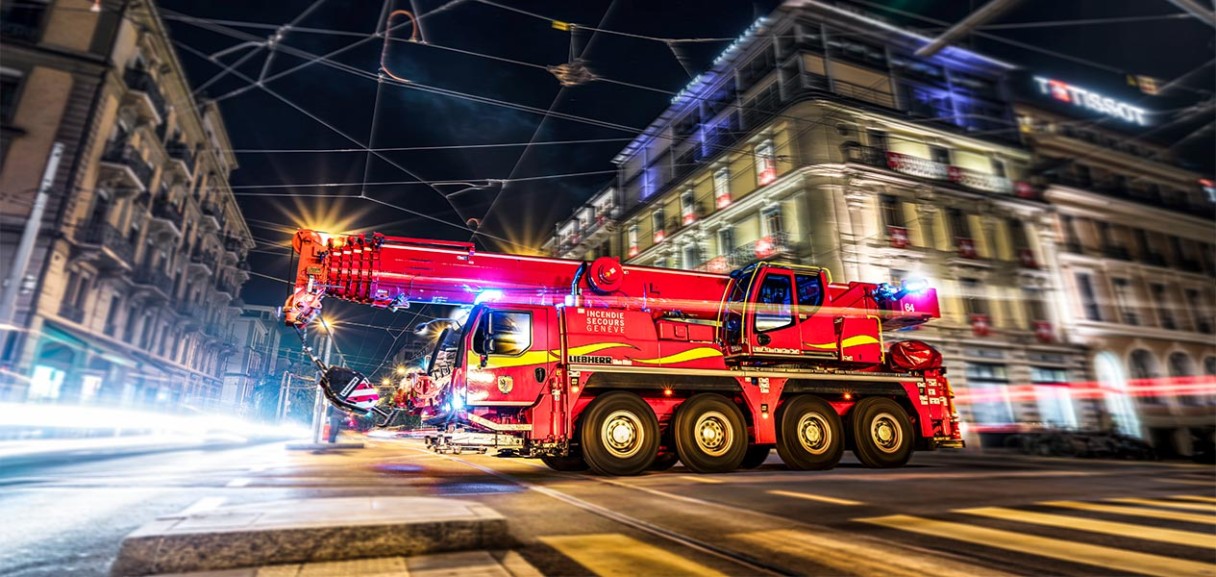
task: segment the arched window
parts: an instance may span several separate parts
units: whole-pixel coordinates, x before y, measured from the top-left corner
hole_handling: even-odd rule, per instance
[[[1193,363],[1190,357],[1182,352],[1174,352],[1168,357],[1169,383],[1169,390],[1178,396],[1181,403],[1187,405],[1199,405],[1200,398],[1191,387],[1196,384],[1194,379],[1190,379],[1194,374]]]
[[[1126,435],[1137,437],[1141,437],[1140,423],[1128,392],[1128,383],[1122,364],[1116,355],[1110,352],[1101,352],[1095,358],[1095,374],[1102,390],[1106,408],[1110,421],[1106,426],[1115,428],[1119,432]]]
[[[1148,350],[1138,349],[1131,354],[1129,365],[1130,376],[1133,382],[1131,383],[1133,392],[1139,395],[1144,404],[1161,404],[1162,400],[1156,389],[1161,385],[1158,381],[1159,374],[1156,361],[1152,354]]]

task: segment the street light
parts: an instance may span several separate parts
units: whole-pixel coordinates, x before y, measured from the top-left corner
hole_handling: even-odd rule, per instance
[[[397,375],[405,375],[406,373],[406,367],[402,365],[398,365],[397,367],[396,365],[395,371]]]

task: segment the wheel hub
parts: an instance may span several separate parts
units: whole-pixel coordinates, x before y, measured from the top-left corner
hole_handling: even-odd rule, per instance
[[[806,451],[812,454],[822,454],[827,450],[832,441],[830,428],[823,416],[815,413],[807,413],[800,418],[797,429],[799,442]]]
[[[901,429],[894,416],[888,413],[881,413],[875,416],[871,422],[871,438],[877,448],[886,453],[892,453],[898,450],[902,443],[902,434]]]
[[[733,443],[733,432],[725,415],[716,411],[710,411],[699,416],[694,426],[694,435],[699,449],[706,454],[712,456],[720,456],[726,453]]]
[[[611,414],[605,419],[601,434],[604,446],[618,457],[629,457],[638,452],[641,448],[644,435],[640,418],[632,412],[621,410]]]

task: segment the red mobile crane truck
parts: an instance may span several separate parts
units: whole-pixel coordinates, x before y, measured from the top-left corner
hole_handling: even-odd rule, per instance
[[[559,470],[590,469],[606,475],[627,475],[673,466],[677,459],[694,472],[716,473],[758,466],[775,446],[787,466],[801,470],[832,468],[847,447],[868,467],[894,467],[906,464],[912,451],[964,446],[940,354],[922,341],[901,341],[884,348],[883,331],[914,326],[940,316],[935,290],[916,286],[832,281],[826,269],[761,261],[727,275],[626,265],[606,256],[589,262],[475,251],[473,244],[368,234],[339,237],[300,229],[293,240],[299,260],[294,292],[284,307],[286,324],[302,327],[319,313],[323,296],[399,310],[413,304],[473,306],[463,326],[446,329],[430,353],[431,399],[421,408],[431,424],[456,424],[474,431],[518,438],[519,452]],[[369,388],[358,373],[331,373],[322,383],[328,399],[349,410],[367,410]]]

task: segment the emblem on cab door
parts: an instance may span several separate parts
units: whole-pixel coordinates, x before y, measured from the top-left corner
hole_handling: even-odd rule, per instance
[[[513,378],[509,376],[499,376],[497,380],[497,384],[498,388],[501,393],[506,394],[510,392],[513,388]]]

